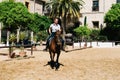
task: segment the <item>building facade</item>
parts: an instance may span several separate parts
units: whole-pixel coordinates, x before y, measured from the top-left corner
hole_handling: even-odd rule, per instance
[[[83,5],[83,6],[80,12],[81,12],[81,16],[80,20],[82,24],[83,26],[84,24],[84,20],[86,16],[86,21],[87,25],[91,28],[98,28],[99,29],[105,27],[104,18],[105,15],[111,7],[113,3],[114,4],[119,3],[120,1],[120,0],[82,0],[86,3],[84,4]]]
[[[86,16],[86,21],[87,25],[91,28],[97,28],[99,29],[105,27],[104,18],[105,15],[111,7],[113,3],[114,4],[119,3],[120,1],[120,0],[82,0],[86,3],[83,4],[83,6],[80,11],[81,15],[80,20],[81,24],[84,25],[84,21]],[[14,0],[17,2],[21,2],[26,5],[26,6],[31,13],[37,13],[43,15],[44,15],[45,11],[44,9],[46,1],[47,2],[51,0]],[[0,2],[3,1],[5,0],[0,0]]]
[[[43,0],[16,0],[16,2],[21,2],[26,5],[26,6],[31,13],[37,13],[42,15],[44,10],[42,9],[44,9],[45,1]]]
[[[26,5],[26,6],[31,13],[37,13],[43,15],[44,8],[45,4],[45,1],[48,1],[46,0],[15,0],[15,2],[21,2]],[[6,0],[0,0],[0,2],[4,1],[8,1]]]

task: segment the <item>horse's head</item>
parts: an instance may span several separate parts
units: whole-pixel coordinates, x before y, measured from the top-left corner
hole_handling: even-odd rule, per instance
[[[55,34],[55,36],[60,36],[61,35],[61,31],[57,30]]]
[[[57,30],[59,31],[56,31],[55,36],[55,40],[57,44],[57,45],[61,45],[62,44],[61,41],[61,31]]]

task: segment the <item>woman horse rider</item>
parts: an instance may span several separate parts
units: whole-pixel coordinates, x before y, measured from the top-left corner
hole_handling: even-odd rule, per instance
[[[59,30],[60,31],[62,31],[60,25],[58,23],[58,18],[55,18],[54,21],[54,23],[50,25],[49,30],[48,30],[50,34],[50,35],[47,40],[46,45],[46,49],[45,47],[44,51],[48,51],[47,50],[49,46],[50,39],[54,37],[55,36],[55,32]],[[64,45],[64,41],[61,37],[62,46],[62,50],[64,50],[63,45]]]

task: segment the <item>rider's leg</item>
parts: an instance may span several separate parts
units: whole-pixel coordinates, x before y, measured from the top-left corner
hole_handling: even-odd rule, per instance
[[[44,51],[48,51],[47,50],[49,46],[49,41],[51,37],[51,35],[47,38],[46,45],[46,49],[45,47]]]
[[[46,43],[46,49],[48,49],[49,45],[49,38]]]
[[[49,43],[52,37],[54,37],[55,33],[51,33],[51,34],[48,38],[46,44],[46,48],[44,49],[46,52],[49,46]]]

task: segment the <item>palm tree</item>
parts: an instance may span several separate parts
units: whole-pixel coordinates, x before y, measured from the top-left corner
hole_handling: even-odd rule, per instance
[[[67,16],[71,15],[69,16],[74,17],[78,17],[79,19],[80,13],[80,8],[83,4],[84,2],[81,0],[52,0],[46,4],[46,7],[51,7],[50,16],[50,17],[55,18],[53,17],[57,17],[61,18],[62,22],[63,34],[64,36],[66,32],[66,24]]]

